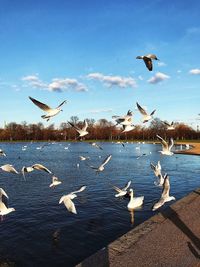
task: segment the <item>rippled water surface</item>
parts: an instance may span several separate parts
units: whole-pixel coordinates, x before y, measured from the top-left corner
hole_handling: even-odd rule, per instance
[[[121,144],[101,143],[103,150],[95,148],[88,143],[57,143],[46,146],[42,149],[35,149],[43,143],[1,143],[0,148],[7,152],[7,157],[0,157],[0,165],[8,163],[13,165],[18,171],[24,166],[30,166],[35,163],[41,163],[54,172],[63,183],[54,189],[48,187],[51,182],[51,175],[38,171],[26,174],[26,182],[22,176],[0,172],[0,185],[7,193],[9,197],[9,206],[14,207],[16,211],[6,216],[0,224],[0,257],[15,262],[17,266],[73,266],[126,232],[155,214],[151,209],[153,203],[160,197],[161,189],[154,185],[155,178],[149,162],[157,163],[160,159],[163,171],[169,173],[171,185],[171,194],[180,199],[200,185],[200,158],[196,156],[180,155],[162,156],[157,152],[161,149],[160,145],[142,144],[126,144],[124,148]],[[128,180],[132,181],[135,196],[145,195],[144,205],[142,209],[134,212],[134,223],[131,223],[131,215],[127,208],[128,199],[118,199],[114,197],[115,193],[113,186],[123,187]],[[86,190],[80,193],[74,201],[78,214],[69,213],[64,206],[58,204],[61,196],[77,189],[83,185],[87,185]],[[108,154],[112,154],[112,159],[106,166],[104,171],[98,175],[84,161],[80,161],[79,156],[90,156],[89,165],[98,166]],[[26,151],[21,150],[23,145],[27,145]],[[166,204],[161,210],[166,208]]]

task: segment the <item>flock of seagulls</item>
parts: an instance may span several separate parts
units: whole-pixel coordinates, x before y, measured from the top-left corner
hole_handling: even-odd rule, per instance
[[[162,193],[160,199],[153,205],[152,210],[155,211],[165,204],[165,203],[175,199],[175,197],[169,195],[170,187],[169,175],[166,173],[162,176],[160,160],[155,166],[152,162],[150,165],[157,179],[154,183],[157,187],[162,187]],[[132,181],[128,181],[126,185],[121,189],[115,185],[113,188],[117,193],[115,194],[115,198],[124,197],[130,198],[127,206],[128,210],[134,210],[134,209],[142,206],[144,202],[144,196],[135,197],[133,189],[130,186]],[[22,166],[21,172],[26,182],[25,174],[37,170],[46,172],[53,175],[51,183],[48,187],[53,188],[63,183],[52,172],[42,164],[37,163],[30,166]],[[41,117],[47,121],[61,112],[61,108],[67,101],[65,100],[55,108],[52,108],[45,104],[29,96],[29,99],[38,107],[47,113],[41,116]],[[122,126],[122,133],[128,132],[134,129],[133,118],[133,112],[129,109],[126,114],[121,116],[118,115],[112,116],[118,126]],[[74,214],[78,214],[73,200],[77,197],[77,194],[85,190],[86,186],[84,185],[79,189],[62,196],[59,201],[59,204],[64,204],[68,211]],[[0,187],[0,211],[1,219],[2,217],[16,210],[13,208],[9,208],[6,201],[8,196],[4,189]],[[94,170],[98,174],[103,171],[113,156],[110,153],[103,161],[100,165],[96,167],[87,163],[87,161],[91,158],[80,155],[79,158],[81,161],[85,161],[87,166]],[[169,142],[168,142],[158,135],[156,135],[162,146],[162,150],[159,151],[162,155],[173,156],[172,148],[174,144],[172,137]],[[87,131],[88,125],[87,120],[84,120],[82,127],[78,126],[71,122],[67,123],[77,131],[81,140],[90,132]],[[142,122],[145,123],[153,119],[153,116],[156,110],[153,110],[150,114],[136,101],[137,108],[142,116]],[[142,56],[137,56],[136,59],[142,59],[150,72],[153,68],[152,60],[158,60],[157,56],[152,54]],[[10,163],[0,166],[1,171],[9,172],[15,174],[20,174]],[[174,130],[174,122],[170,123],[163,121],[169,131]],[[94,142],[89,142],[90,145],[98,149],[103,150],[103,148]],[[6,153],[0,148],[0,156],[6,157]],[[23,146],[22,150],[26,150],[28,146]],[[46,145],[43,145],[37,149],[40,149]],[[79,162],[76,166],[79,167]],[[122,143],[123,147],[124,143]]]

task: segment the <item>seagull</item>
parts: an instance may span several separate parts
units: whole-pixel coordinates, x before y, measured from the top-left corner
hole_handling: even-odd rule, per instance
[[[84,126],[81,128],[77,127],[77,126],[70,122],[67,122],[79,133],[79,137],[82,137],[88,134],[88,131],[86,131],[88,126],[88,124],[86,120],[84,120]]]
[[[152,71],[153,69],[152,59],[155,60],[159,60],[156,55],[152,54],[148,54],[148,55],[141,56],[137,56],[136,59],[143,59],[144,62],[149,71]]]
[[[172,200],[175,200],[175,197],[173,196],[169,196],[170,186],[169,177],[166,173],[164,180],[163,188],[160,200],[156,203],[153,205],[152,210],[154,211],[158,209],[159,208],[164,205],[165,202],[168,202]]]
[[[54,108],[52,108],[45,104],[29,96],[29,99],[37,106],[41,109],[43,110],[48,114],[40,116],[42,117],[42,118],[47,120],[48,122],[50,119],[50,118],[56,115],[61,111],[62,111],[61,107],[65,102],[66,104],[66,100],[63,101],[58,107]]]
[[[150,163],[150,165],[152,169],[153,170],[156,177],[159,177],[157,176],[161,175],[161,168],[160,161],[158,161],[157,165],[155,165],[152,163]]]
[[[158,180],[155,182],[153,183],[157,186],[162,187],[164,183],[165,178],[167,174],[164,175],[164,178],[162,174],[159,174],[158,176]]]
[[[66,195],[64,195],[60,198],[59,203],[60,205],[63,201],[64,203],[64,204],[68,211],[73,213],[76,214],[77,214],[76,208],[72,200],[73,199],[77,197],[76,193],[83,192],[81,191],[85,190],[86,186],[82,186],[79,190],[72,192]]]
[[[128,209],[131,210],[135,208],[139,207],[143,204],[144,198],[144,196],[137,197],[133,197],[133,189],[130,189],[130,200],[127,206]]]
[[[19,174],[17,170],[12,166],[14,165],[6,164],[1,166],[0,165],[0,169],[1,169],[6,172],[14,173],[15,174]]]
[[[137,106],[138,109],[143,116],[143,123],[148,122],[151,118],[152,120],[152,117],[156,110],[153,110],[149,115],[146,111],[146,110],[141,107],[138,103],[139,102],[136,102]]]
[[[35,170],[39,170],[44,171],[51,174],[53,173],[43,165],[41,164],[35,164],[29,167],[25,167],[24,165],[21,171],[24,178],[25,180],[25,172],[31,172]]]
[[[62,183],[60,180],[59,182],[59,180],[56,176],[52,176],[52,183],[48,186],[50,187],[54,187]]]
[[[13,208],[8,208],[6,205],[3,200],[3,196],[5,196],[8,200],[8,196],[5,191],[1,188],[0,189],[0,210],[1,220],[3,220],[3,216],[8,214],[16,210]]]
[[[114,197],[119,197],[127,195],[127,189],[130,187],[131,181],[128,181],[128,182],[125,187],[121,189],[118,187],[117,186],[113,186],[113,188],[119,193],[114,195],[116,196]]]
[[[170,155],[170,156],[174,154],[175,153],[171,152],[171,150],[174,144],[173,138],[170,138],[170,140],[168,144],[163,138],[158,135],[156,135],[159,140],[161,141],[162,147],[162,151],[157,151],[160,152],[162,153],[160,154],[166,155]]]
[[[88,143],[95,147],[102,150],[104,149],[96,143],[94,142],[90,142]]]
[[[96,167],[90,166],[91,168],[96,170],[96,173],[102,172],[104,170],[104,166],[109,162],[112,156],[113,155],[109,155],[109,157],[108,155],[99,167]]]
[[[131,110],[128,110],[127,114],[123,116],[112,116],[113,120],[114,118],[117,123],[118,126],[118,124],[123,125],[131,125],[132,121],[132,118],[133,114]]]
[[[161,121],[167,126],[167,130],[173,130],[176,128],[174,127],[174,123],[172,120],[171,124],[165,121]]]
[[[6,156],[5,152],[1,149],[0,150],[0,156]]]
[[[89,157],[79,156],[79,157],[81,161],[84,161],[91,158]]]
[[[130,125],[123,125],[123,131],[121,133],[129,132],[130,131],[134,129],[135,127],[136,126],[132,124]]]

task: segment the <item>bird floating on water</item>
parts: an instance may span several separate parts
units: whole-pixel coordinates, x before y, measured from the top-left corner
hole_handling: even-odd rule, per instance
[[[130,189],[130,200],[127,206],[128,209],[131,210],[138,207],[142,206],[144,200],[144,196],[137,197],[133,197],[133,189]]]
[[[115,194],[115,197],[121,197],[127,195],[127,190],[130,186],[131,185],[131,181],[128,181],[128,182],[125,187],[121,189],[118,187],[117,186],[113,186],[114,189],[116,189],[114,190],[118,192],[118,194]]]
[[[58,107],[54,108],[52,108],[45,104],[29,96],[29,99],[37,106],[41,109],[45,111],[48,114],[40,116],[42,117],[42,118],[47,120],[48,122],[50,119],[50,118],[56,115],[61,111],[62,111],[61,106],[68,101],[64,100]]]
[[[171,150],[174,144],[173,138],[170,138],[169,143],[166,142],[163,138],[158,135],[156,135],[159,140],[161,141],[162,147],[162,151],[157,151],[159,152],[163,155],[168,155],[170,156],[174,154],[175,153],[171,152]]]
[[[159,208],[164,205],[164,203],[168,202],[172,200],[175,200],[175,197],[173,196],[169,196],[170,186],[169,177],[166,173],[164,180],[163,188],[160,200],[156,203],[153,205],[152,210],[154,211],[158,209]]]
[[[152,54],[148,54],[148,55],[141,56],[137,56],[136,59],[143,59],[144,62],[149,71],[152,71],[153,69],[152,59],[155,60],[159,60],[156,55]]]
[[[79,190],[72,192],[66,195],[64,195],[60,198],[59,203],[60,205],[63,202],[68,211],[72,213],[77,214],[76,208],[72,200],[73,199],[77,197],[76,193],[78,193],[84,191],[86,188],[86,186],[82,186]]]
[[[153,118],[154,117],[152,117],[156,110],[153,110],[149,115],[146,110],[140,106],[138,102],[136,102],[137,106],[137,107],[139,111],[143,116],[142,120],[144,124],[145,123],[149,121],[149,120]]]

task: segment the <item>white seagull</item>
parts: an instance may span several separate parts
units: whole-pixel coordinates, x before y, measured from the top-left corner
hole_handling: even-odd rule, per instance
[[[159,177],[157,176],[161,175],[161,165],[159,160],[158,162],[155,166],[153,163],[150,163],[150,165],[152,169],[153,170],[156,177]]]
[[[163,188],[160,200],[156,203],[153,205],[152,210],[154,211],[158,209],[159,208],[164,205],[165,202],[168,202],[172,200],[175,200],[175,197],[173,196],[169,196],[170,186],[169,177],[166,173],[164,180]]]
[[[79,156],[79,157],[81,161],[84,161],[91,158],[89,157]]]
[[[131,131],[135,128],[135,125],[131,124],[132,125],[123,125],[123,131],[120,133],[123,133]]]
[[[121,197],[127,195],[127,189],[130,187],[131,181],[128,181],[128,182],[124,188],[120,189],[119,187],[115,186],[112,187],[115,189],[116,192],[117,190],[118,194],[115,194],[115,197]]]
[[[62,111],[61,107],[65,102],[66,104],[66,100],[63,101],[58,107],[54,108],[52,108],[45,104],[29,96],[29,99],[37,106],[41,109],[44,110],[47,114],[41,116],[42,118],[47,120],[48,122],[50,118],[56,115],[61,111]]]
[[[1,166],[0,165],[0,169],[1,169],[6,172],[17,174],[19,174],[17,170],[12,166],[14,165],[6,164]]]
[[[63,195],[60,199],[59,204],[61,204],[63,202],[68,211],[73,213],[76,214],[77,214],[76,208],[72,200],[73,199],[77,197],[76,193],[83,192],[81,191],[85,190],[86,186],[82,186],[79,190],[72,192],[66,195]]]
[[[131,125],[132,121],[132,118],[133,114],[131,110],[128,110],[127,114],[123,116],[112,116],[113,120],[114,118],[117,123],[118,126],[118,124],[123,125]]]
[[[142,118],[143,123],[145,123],[149,121],[151,118],[152,120],[152,117],[156,110],[153,110],[149,115],[146,110],[139,105],[137,101],[136,103],[137,105],[137,107],[139,111],[143,116],[143,120]]]
[[[87,130],[88,124],[86,120],[84,120],[84,124],[82,128],[80,128],[72,123],[71,122],[67,122],[79,133],[79,137],[82,137],[88,134],[89,132]]]
[[[133,197],[133,189],[130,189],[130,200],[127,206],[128,209],[131,210],[138,207],[142,206],[144,200],[144,196],[137,197]]]
[[[52,176],[52,183],[48,186],[50,187],[54,187],[62,183],[63,182],[59,181],[58,177],[54,176]]]
[[[152,59],[154,60],[158,60],[157,56],[153,54],[150,54],[142,56],[137,56],[136,59],[143,59],[144,62],[149,71],[152,71],[153,69]]]
[[[41,164],[34,164],[34,165],[27,167],[23,166],[21,171],[24,178],[25,180],[25,173],[27,173],[31,172],[35,170],[39,170],[44,171],[51,174],[53,173],[47,168],[43,165]]]
[[[156,135],[159,140],[161,141],[162,147],[162,151],[157,151],[159,152],[163,155],[170,155],[170,156],[174,154],[175,153],[171,152],[171,150],[174,144],[173,138],[170,138],[170,140],[168,144],[163,138],[158,135]]]
[[[94,147],[99,148],[97,149],[103,150],[103,148],[101,146],[94,142],[90,142],[88,143]]]
[[[174,127],[174,123],[172,120],[171,124],[165,121],[161,121],[167,126],[167,130],[173,130],[176,128]]]
[[[89,166],[93,169],[95,169],[97,174],[98,174],[98,173],[103,171],[105,167],[104,167],[110,160],[112,156],[113,155],[109,155],[109,157],[108,155],[99,167]]]
[[[0,150],[0,156],[6,156],[5,152],[1,149]]]
[[[3,201],[3,196],[5,196],[8,200],[8,196],[5,191],[1,188],[0,189],[0,210],[1,220],[3,220],[3,216],[8,214],[16,210],[13,208],[8,208],[4,202]]]

